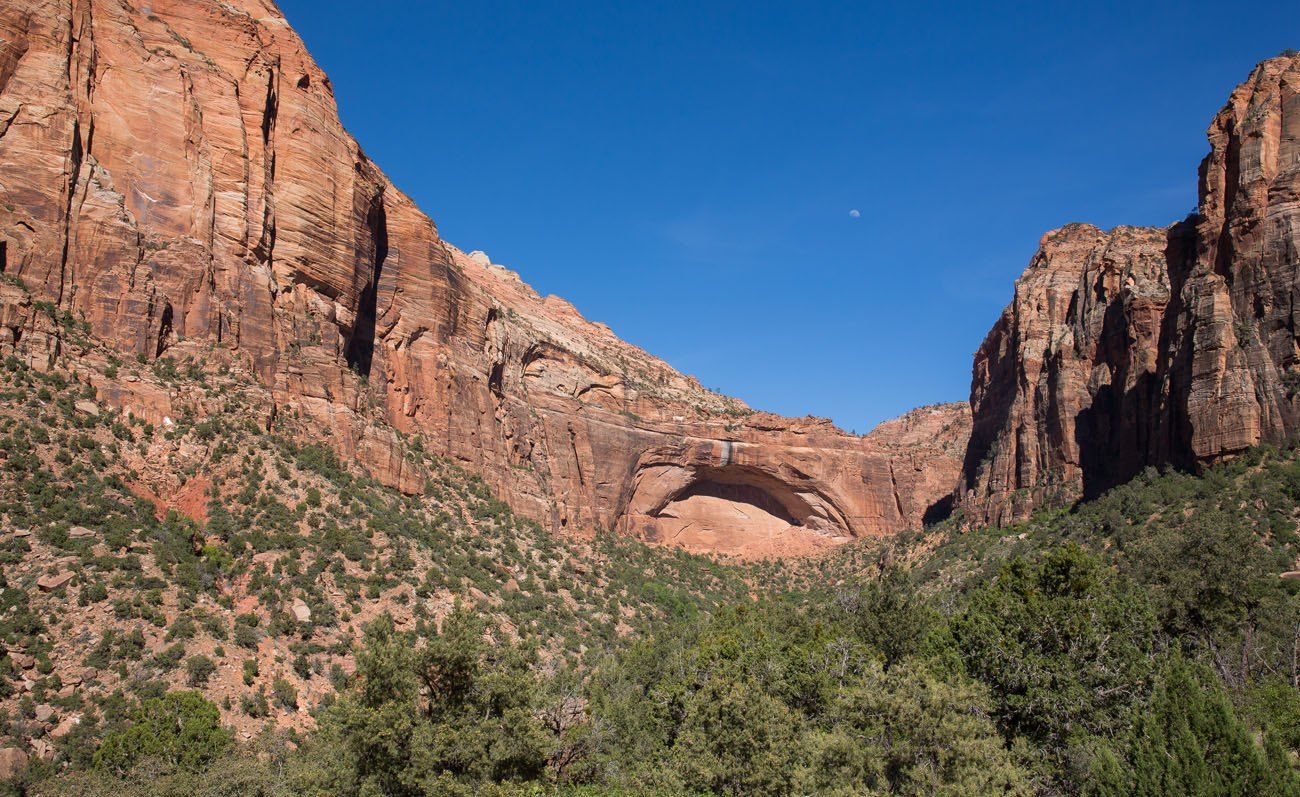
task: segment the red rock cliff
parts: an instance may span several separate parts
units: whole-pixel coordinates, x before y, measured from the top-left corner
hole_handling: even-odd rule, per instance
[[[373,165],[339,123],[331,85],[272,2],[258,0],[8,0],[0,9],[0,269],[125,352],[147,358],[174,356],[217,344],[243,358],[286,408],[312,417],[332,443],[402,489],[419,490],[421,474],[406,472],[394,452],[399,433],[421,434],[426,444],[480,472],[515,508],[556,528],[619,527],[646,537],[741,553],[800,551],[854,536],[887,533],[917,524],[957,483],[969,420],[962,406],[920,411],[865,438],[847,435],[825,422],[765,416],[710,391],[582,317],[562,299],[539,297],[511,272],[444,243],[432,222]],[[9,345],[30,348],[38,331],[15,297],[4,313]],[[61,344],[41,337],[47,356]]]
[[[1232,96],[1208,129],[1211,151],[1201,166],[1199,214],[1167,229],[1118,228],[1107,233],[1077,224],[1049,234],[1016,286],[1015,297],[975,355],[972,388],[973,431],[959,501],[973,521],[1007,522],[1025,517],[1035,507],[1089,496],[1132,477],[1145,465],[1201,466],[1260,443],[1288,441],[1300,428],[1297,322],[1300,318],[1300,56],[1289,54],[1262,62]]]

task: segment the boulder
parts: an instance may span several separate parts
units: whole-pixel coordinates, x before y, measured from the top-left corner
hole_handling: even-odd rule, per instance
[[[67,571],[61,571],[56,573],[43,575],[37,579],[37,586],[43,592],[52,592],[61,589],[71,582],[75,577],[74,573]]]
[[[81,715],[73,715],[65,718],[56,726],[50,732],[49,736],[54,739],[59,739],[68,735],[80,725],[81,719]]]
[[[0,750],[0,781],[11,781],[22,775],[27,767],[29,759],[27,752],[17,748],[7,747]]]

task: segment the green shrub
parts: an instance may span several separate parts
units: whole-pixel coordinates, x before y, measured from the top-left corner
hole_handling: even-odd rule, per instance
[[[967,609],[953,620],[952,633],[969,671],[991,687],[1001,725],[1011,737],[1026,737],[1061,755],[1079,735],[1110,736],[1126,728],[1128,707],[1148,694],[1156,652],[1155,618],[1142,593],[1112,573],[1099,559],[1074,545],[1054,550],[1037,563],[1014,559],[993,579],[973,590]]]
[[[286,710],[292,711],[296,711],[298,707],[298,696],[296,688],[287,680],[282,678],[278,678],[273,681],[272,688],[272,694],[276,703]]]
[[[193,655],[186,660],[187,683],[193,687],[201,687],[206,686],[209,679],[216,669],[215,663],[205,655]]]
[[[236,645],[251,650],[257,649],[261,638],[261,634],[256,628],[242,624],[236,624],[234,632],[234,641]]]
[[[1104,743],[1098,745],[1088,792],[1097,797],[1161,797],[1172,794],[1206,797],[1229,794],[1300,795],[1300,782],[1284,752],[1271,753],[1259,747],[1249,730],[1238,720],[1230,700],[1211,672],[1176,657],[1163,671],[1150,701],[1136,713],[1136,722],[1127,737],[1127,743],[1116,746]]]
[[[93,757],[96,768],[124,776],[143,760],[155,759],[169,770],[200,770],[224,753],[232,743],[229,732],[222,728],[218,708],[196,692],[170,692],[162,697],[145,700],[131,715],[129,725],[124,729],[109,732]]]

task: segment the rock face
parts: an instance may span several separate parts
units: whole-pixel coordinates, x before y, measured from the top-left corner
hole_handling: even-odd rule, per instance
[[[1126,480],[1148,465],[1202,466],[1260,443],[1287,441],[1300,426],[1297,320],[1300,314],[1300,56],[1288,54],[1261,63],[1215,118],[1209,129],[1211,152],[1200,167],[1200,213],[1164,230],[1122,227],[1106,232],[1078,224],[1048,234],[1016,287],[1015,297],[975,355],[972,386],[973,433],[964,468],[959,500],[970,521],[1004,523],[1025,517],[1037,506],[1090,496]]]
[[[1151,419],[1160,412],[1159,355],[1164,318],[1170,301],[1169,260],[1185,257],[1184,227],[1161,229],[1123,227],[1107,232],[1085,225],[1072,225],[1045,235],[1028,269],[1016,283],[1014,298],[974,356],[972,390],[973,429],[965,466],[966,490],[961,503],[981,520],[1000,524],[1022,518],[1039,505],[1070,500],[1121,482],[1135,474],[1158,448]]]
[[[922,521],[944,513],[969,432],[969,418],[964,405],[942,405],[920,409],[882,425],[865,438],[847,437],[826,421],[791,421],[773,416],[754,416],[736,430],[746,434],[722,441],[691,436],[665,438],[644,449],[636,460],[628,498],[618,527],[646,539],[671,542],[691,549],[754,556],[807,554],[860,535],[919,526]]]
[[[372,164],[339,123],[331,85],[270,0],[156,0],[136,6],[117,0],[9,0],[0,11],[0,270],[15,281],[0,286],[0,342],[36,359],[57,354],[68,345],[60,327],[81,325],[129,355],[153,359],[220,351],[247,364],[277,397],[269,412],[294,411],[315,420],[324,439],[392,485],[415,493],[423,484],[396,453],[399,436],[418,435],[424,445],[477,471],[516,509],[557,529],[621,528],[644,537],[727,551],[803,550],[856,536],[888,533],[917,524],[949,495],[958,478],[969,420],[963,407],[921,411],[859,439],[822,422],[765,416],[710,391],[582,317],[564,301],[539,295],[481,253],[466,255],[442,240],[434,224]],[[167,398],[116,384],[102,386],[100,400],[166,419]]]

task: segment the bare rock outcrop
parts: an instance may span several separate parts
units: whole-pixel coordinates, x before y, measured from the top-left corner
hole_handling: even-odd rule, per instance
[[[1016,281],[1015,296],[974,356],[972,388],[973,430],[966,461],[966,489],[963,505],[978,510],[978,519],[1000,524],[1022,518],[1036,506],[1071,500],[1126,480],[1149,461],[1155,430],[1151,421],[1160,409],[1159,358],[1163,322],[1170,299],[1169,260],[1183,258],[1186,244],[1182,226],[1165,229],[1122,227],[1106,232],[1088,225],[1072,225],[1047,234],[1025,273]]]
[[[645,539],[670,542],[690,549],[753,556],[808,554],[879,529],[901,530],[945,514],[969,432],[969,416],[965,405],[952,404],[923,408],[883,424],[864,438],[847,437],[826,421],[793,422],[773,416],[758,416],[736,430],[746,432],[721,441],[689,435],[661,439],[658,444],[644,448],[637,461],[619,524],[622,529]],[[766,437],[755,437],[757,430],[766,430]]]
[[[116,0],[13,0],[0,7],[0,273],[0,343],[36,360],[67,354],[60,326],[78,325],[132,357],[181,358],[214,345],[257,375],[276,399],[268,414],[290,410],[313,420],[323,439],[394,486],[416,493],[423,475],[408,469],[397,448],[408,437],[475,470],[514,508],[557,529],[621,528],[654,539],[671,539],[685,504],[706,504],[737,519],[740,542],[703,548],[759,554],[744,529],[802,539],[781,550],[913,527],[949,495],[959,473],[968,417],[963,408],[935,409],[945,420],[912,417],[860,439],[823,422],[766,416],[710,391],[583,317],[563,300],[541,296],[482,253],[467,255],[442,240],[434,223],[389,181],[341,126],[330,83],[271,0],[155,0],[137,6]],[[99,399],[165,419],[169,398],[143,384],[105,383]]]
[[[1300,305],[1300,56],[1294,53],[1260,63],[1247,81],[1236,89],[1208,129],[1211,151],[1200,168],[1200,215],[1196,225],[1196,256],[1188,275],[1177,284],[1179,301],[1170,320],[1167,385],[1182,450],[1177,452],[1198,462],[1210,462],[1261,442],[1280,442],[1293,436],[1300,426],[1296,400]]]
[[[975,355],[972,385],[973,431],[959,500],[970,521],[1003,523],[1025,518],[1036,506],[1067,503],[1122,483],[1147,465],[1197,468],[1261,443],[1279,443],[1293,438],[1300,424],[1297,321],[1300,271],[1300,56],[1287,54],[1261,63],[1231,97],[1209,128],[1211,151],[1200,168],[1199,213],[1166,229],[1120,228],[1107,232],[1076,224],[1048,234],[1016,287],[1015,297]]]

